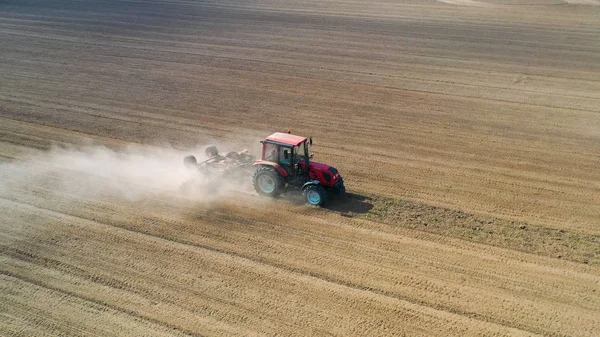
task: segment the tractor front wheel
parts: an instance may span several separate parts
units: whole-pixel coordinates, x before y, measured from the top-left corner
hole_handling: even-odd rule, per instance
[[[327,198],[327,192],[322,186],[318,185],[309,185],[304,188],[303,193],[307,203],[313,206],[322,206],[326,202]]]
[[[284,188],[285,183],[282,177],[273,167],[267,166],[263,166],[257,169],[253,177],[253,184],[254,188],[259,195],[267,196],[272,197],[276,197],[282,193]]]

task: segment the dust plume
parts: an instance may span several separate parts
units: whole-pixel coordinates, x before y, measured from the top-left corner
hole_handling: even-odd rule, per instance
[[[232,190],[245,188],[249,183],[249,178],[242,182],[229,179],[221,179],[217,176],[204,174],[198,170],[185,167],[182,158],[193,153],[201,161],[206,159],[203,146],[184,151],[167,148],[161,148],[146,146],[131,146],[118,150],[97,146],[76,148],[55,148],[27,160],[0,163],[0,195],[22,194],[37,189],[42,188],[53,195],[64,193],[73,194],[84,197],[93,197],[118,194],[132,200],[158,195],[165,196],[183,196],[200,201],[213,201],[231,194]],[[224,150],[229,147],[221,146]]]

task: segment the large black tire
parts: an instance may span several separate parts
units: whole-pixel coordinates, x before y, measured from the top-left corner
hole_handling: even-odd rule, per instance
[[[285,184],[283,177],[279,173],[275,168],[268,166],[262,166],[256,170],[253,177],[253,184],[254,188],[259,195],[273,197],[277,197],[283,192]]]
[[[192,155],[191,155],[184,158],[184,166],[191,169],[196,167],[197,163],[197,162],[196,158]]]
[[[309,185],[304,188],[302,192],[306,201],[309,205],[316,206],[322,206],[326,203],[328,196],[327,191],[320,185]]]

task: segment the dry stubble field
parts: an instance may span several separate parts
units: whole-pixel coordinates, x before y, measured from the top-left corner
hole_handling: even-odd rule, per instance
[[[600,2],[593,0],[376,1],[183,1],[65,1],[0,1],[0,335],[16,336],[313,335],[369,336],[388,335],[422,336],[541,335],[599,336],[600,328]],[[290,128],[297,134],[314,135],[316,158],[336,166],[344,175],[351,196],[325,209],[309,208],[286,201],[265,201],[251,195],[191,198],[157,186],[151,164],[179,167],[175,153],[211,142],[245,146],[257,151],[261,136]],[[132,143],[155,155],[151,158],[124,150]],[[94,153],[99,145],[107,148],[108,158]],[[66,156],[53,154],[56,147],[68,148]]]

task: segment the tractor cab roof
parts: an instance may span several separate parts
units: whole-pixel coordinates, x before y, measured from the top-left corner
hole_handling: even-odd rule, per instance
[[[280,143],[293,146],[296,146],[307,140],[307,138],[286,133],[283,133],[277,132],[267,137],[266,140],[269,141]]]

